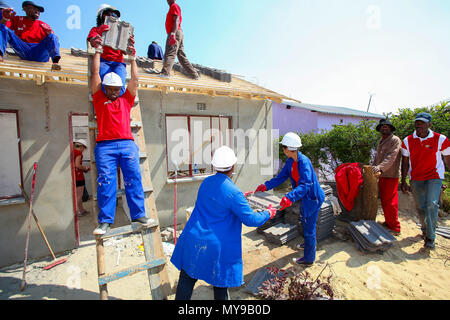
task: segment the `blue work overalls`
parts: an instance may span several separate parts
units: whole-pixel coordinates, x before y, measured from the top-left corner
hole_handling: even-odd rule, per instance
[[[183,231],[174,250],[171,261],[179,270],[184,270],[191,278],[203,280],[209,284],[219,288],[240,287],[243,283],[242,236],[242,223],[250,227],[258,227],[269,221],[270,215],[268,211],[260,212],[253,212],[244,195],[226,174],[218,173],[204,180],[200,187],[194,210]]]
[[[39,43],[28,43],[19,38],[13,31],[4,25],[0,23],[0,50],[4,56],[8,42],[20,58],[24,60],[40,62],[48,62],[50,58],[60,57],[60,45],[58,37],[52,33],[45,38]]]
[[[298,154],[298,172],[300,177],[298,183],[293,179],[291,173],[294,160],[289,158],[278,176],[265,183],[268,191],[282,184],[286,179],[290,178],[293,190],[285,196],[291,201],[296,202],[302,200],[300,207],[300,217],[303,228],[305,243],[304,256],[305,262],[314,262],[316,258],[316,226],[319,212],[325,198],[325,195],[319,184],[315,171],[309,159],[299,151]]]
[[[126,90],[126,81],[127,73],[126,64],[121,62],[109,61],[102,58],[100,58],[100,66],[99,73],[102,83],[106,74],[113,72],[120,76],[123,85],[121,89],[120,95],[124,94]],[[102,89],[105,94],[106,94],[103,83],[102,85]]]

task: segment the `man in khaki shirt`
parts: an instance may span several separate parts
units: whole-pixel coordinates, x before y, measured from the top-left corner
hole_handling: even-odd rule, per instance
[[[401,155],[401,147],[402,143],[401,139],[393,134],[396,129],[388,119],[382,119],[376,129],[381,133],[381,138],[378,145],[377,150],[373,164],[374,173],[381,173],[379,180],[379,192],[385,219],[385,223],[382,224],[394,233],[399,234],[401,230],[398,215],[398,191],[400,171]]]

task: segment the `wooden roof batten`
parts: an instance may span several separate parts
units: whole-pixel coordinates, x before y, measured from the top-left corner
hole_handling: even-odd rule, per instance
[[[271,100],[280,103],[284,99],[288,98],[273,91],[269,90],[237,77],[232,76],[232,82],[222,82],[202,74],[200,80],[192,80],[188,78],[180,72],[174,71],[174,75],[167,79],[162,78],[148,73],[143,68],[139,68],[139,89],[144,90],[159,91],[166,94],[171,93],[178,93],[210,96],[215,97],[228,97],[253,100]],[[42,85],[45,83],[62,83],[70,85],[88,86],[88,81],[87,58],[80,56],[73,56],[70,49],[61,49],[62,58],[60,63],[62,67],[62,71],[51,71],[51,62],[45,63],[28,61],[22,60],[16,56],[6,55],[3,63],[0,63],[0,78],[6,79],[25,80],[35,81],[37,85]],[[162,62],[155,62],[155,65]]]

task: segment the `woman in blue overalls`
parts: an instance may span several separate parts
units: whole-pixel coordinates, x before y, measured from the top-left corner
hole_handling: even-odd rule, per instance
[[[278,175],[278,176],[258,187],[255,192],[262,191],[262,192],[270,190],[282,184],[286,179],[290,178],[293,190],[284,197],[280,203],[281,211],[291,206],[295,202],[302,200],[300,207],[300,216],[303,229],[305,243],[300,247],[304,247],[304,257],[299,259],[295,259],[295,262],[302,265],[309,265],[313,264],[316,258],[316,226],[319,212],[325,198],[324,193],[320,186],[315,172],[310,160],[298,150],[302,145],[300,137],[296,134],[291,132],[285,135],[281,143],[285,154],[288,158],[284,167]]]

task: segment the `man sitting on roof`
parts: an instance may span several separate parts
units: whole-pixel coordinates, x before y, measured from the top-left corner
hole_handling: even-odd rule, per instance
[[[106,74],[113,72],[118,75],[119,75],[124,85],[121,87],[120,95],[124,94],[126,90],[125,86],[127,73],[123,52],[119,50],[115,50],[104,45],[100,61],[100,75],[102,82]],[[105,25],[106,17],[111,16],[116,18],[120,18],[121,14],[119,10],[107,4],[102,4],[97,11],[97,26],[92,28],[89,33],[87,39],[93,48],[98,48],[102,43],[102,39],[103,33],[109,30],[109,26]],[[106,93],[103,85],[102,90]]]
[[[8,43],[11,45],[21,59],[25,60],[41,62],[48,62],[50,58],[53,60],[52,70],[61,70],[59,63],[61,58],[59,50],[60,46],[58,39],[49,25],[39,20],[40,14],[44,11],[44,7],[36,5],[33,1],[26,1],[22,3],[22,7],[27,16],[17,16],[12,8],[2,9],[2,19],[0,25],[0,62],[3,61],[3,57]]]

